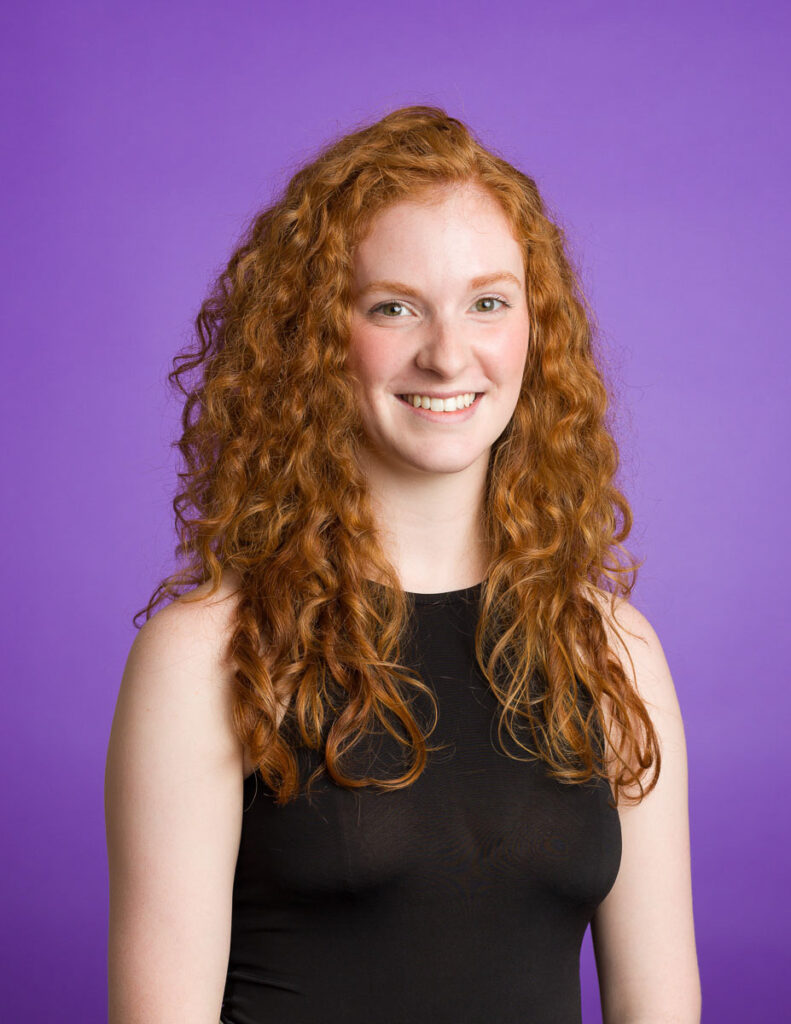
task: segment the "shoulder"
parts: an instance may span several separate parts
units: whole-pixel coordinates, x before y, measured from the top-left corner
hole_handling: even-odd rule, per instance
[[[653,626],[646,616],[630,602],[618,597],[612,600],[612,594],[590,586],[586,593],[598,608],[601,614],[610,649],[620,662],[627,677],[645,703],[651,707],[657,707],[681,717],[676,691],[662,644]]]
[[[160,609],[145,622],[136,635],[131,651],[138,656],[144,654],[169,661],[200,660],[216,665],[224,663],[227,646],[232,629],[237,601],[238,579],[230,573],[224,573],[219,589],[211,595],[209,582],[203,583]]]
[[[204,582],[179,597],[153,615],[144,626],[148,626],[156,620],[160,630],[164,624],[187,624],[197,630],[206,629],[211,630],[214,636],[217,629],[226,629],[231,625],[237,602],[240,586],[239,574],[224,569],[219,587],[212,594],[210,582]]]
[[[233,727],[232,684],[235,670],[229,655],[229,647],[237,587],[232,577],[227,575],[218,591],[210,597],[207,583],[159,610],[142,625],[131,645],[121,681],[112,732],[121,732],[126,742],[141,741],[144,734],[149,742],[169,746],[174,758],[201,751],[207,763],[226,764],[239,758],[239,744]]]
[[[681,794],[687,772],[687,759],[685,729],[679,698],[664,649],[655,629],[646,616],[631,603],[618,597],[613,603],[611,593],[592,589],[587,592],[601,612],[609,649],[623,669],[628,684],[641,700],[650,719],[658,743],[660,775],[676,775],[675,792]],[[613,714],[613,702],[607,694],[603,694],[601,700],[604,725],[610,736],[610,751],[606,760],[612,777],[619,766],[615,751],[625,752],[622,746],[624,731]],[[642,777],[650,778],[652,773],[646,776],[633,750],[628,762],[631,769]],[[621,807],[621,815],[631,809],[631,803]],[[642,734],[642,726],[636,720],[632,725]]]

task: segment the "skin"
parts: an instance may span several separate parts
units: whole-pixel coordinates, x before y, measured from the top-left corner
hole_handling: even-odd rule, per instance
[[[362,459],[386,553],[398,571],[405,590],[433,594],[470,586],[484,577],[487,559],[480,523],[490,448],[508,425],[517,403],[528,349],[529,326],[522,252],[499,205],[488,193],[467,185],[439,192],[441,203],[430,205],[412,200],[396,203],[378,215],[354,255],[354,296],[347,367],[357,392],[368,445]],[[467,391],[484,392],[476,412],[464,422],[429,422],[397,399],[399,394]],[[472,288],[472,278],[505,270],[516,278]],[[418,293],[412,296],[399,289],[368,289],[372,281],[400,281]]]

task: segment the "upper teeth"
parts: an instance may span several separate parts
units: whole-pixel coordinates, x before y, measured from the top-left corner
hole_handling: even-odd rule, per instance
[[[420,395],[402,395],[401,397],[416,408],[420,407],[434,411],[453,411],[470,406],[475,398],[475,393],[464,393],[444,399]]]

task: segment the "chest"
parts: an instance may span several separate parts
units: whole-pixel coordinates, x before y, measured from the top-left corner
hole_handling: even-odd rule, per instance
[[[368,895],[408,891],[429,902],[463,892],[500,893],[503,899],[535,901],[536,895],[584,905],[598,905],[614,883],[620,862],[621,840],[618,812],[609,806],[610,787],[600,779],[572,787],[552,778],[541,760],[515,760],[498,745],[496,723],[499,705],[482,679],[453,680],[453,700],[438,689],[439,721],[429,741],[442,749],[430,752],[427,767],[412,785],[388,791],[342,788],[324,776],[311,793],[279,808],[254,775],[245,784],[245,809],[237,873],[241,881],[247,875],[281,895],[300,900],[334,897],[363,899]],[[403,767],[396,742],[391,737],[365,745],[354,760],[355,776],[367,769],[393,779]],[[314,751],[300,751],[304,778],[320,763]],[[508,750],[528,757],[511,743]]]

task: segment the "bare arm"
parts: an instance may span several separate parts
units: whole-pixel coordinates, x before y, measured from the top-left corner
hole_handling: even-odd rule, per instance
[[[610,639],[625,669],[644,701],[659,739],[662,758],[660,778],[654,790],[638,805],[619,805],[623,846],[620,869],[614,886],[597,909],[591,924],[605,1024],[699,1024],[701,1017],[701,991],[694,929],[691,878],[687,756],[683,721],[672,677],[659,639],[648,621],[637,609],[623,601],[616,608],[616,622],[634,662],[636,679],[621,645],[612,634]]]
[[[229,953],[233,879],[242,819],[243,750],[232,729],[230,686],[233,671],[223,658],[231,600],[219,600],[228,590],[196,604],[172,604],[159,611],[141,628],[132,645],[122,679],[107,753],[105,803],[110,890],[108,969],[109,1024],[218,1024]]]

